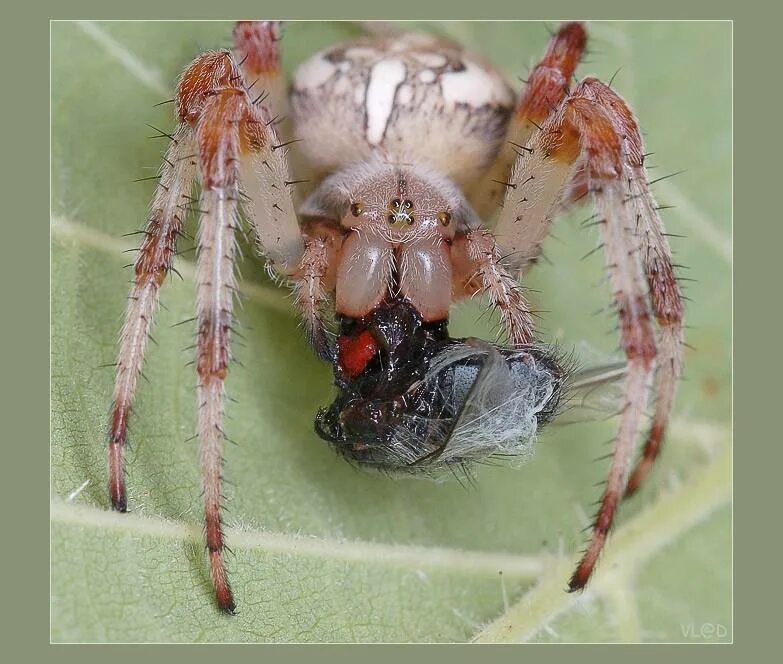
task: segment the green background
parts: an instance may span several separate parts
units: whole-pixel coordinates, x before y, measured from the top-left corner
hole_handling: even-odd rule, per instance
[[[681,532],[674,540],[663,530],[640,565],[631,545],[610,554],[620,573],[600,566],[594,587],[581,598],[563,594],[568,565],[584,537],[579,533],[607,464],[591,460],[605,453],[611,422],[553,427],[542,436],[536,458],[524,468],[479,468],[475,487],[386,478],[358,473],[336,458],[312,432],[312,414],[331,397],[329,370],[309,357],[285,295],[263,281],[259,262],[247,257],[242,266],[246,294],[240,316],[247,344],[236,352],[244,366],[231,373],[228,435],[239,443],[226,451],[231,523],[238,528],[231,567],[242,614],[229,620],[212,608],[199,537],[200,514],[195,442],[191,441],[195,412],[192,368],[188,366],[192,329],[169,326],[193,315],[193,282],[180,262],[185,279],[167,285],[146,367],[133,424],[129,488],[133,516],[106,514],[104,445],[106,415],[111,389],[114,348],[130,272],[121,270],[134,239],[120,237],[141,224],[152,186],[129,181],[155,173],[162,144],[145,138],[144,122],[170,129],[170,107],[151,108],[168,97],[177,73],[200,49],[228,44],[230,23],[55,23],[52,27],[52,500],[52,638],[57,641],[240,640],[283,641],[466,641],[536,585],[554,588],[525,614],[524,637],[544,641],[731,640],[731,515],[723,465],[730,424],[731,170],[730,23],[602,23],[591,25],[592,53],[578,73],[608,78],[622,65],[613,85],[637,110],[655,167],[651,179],[685,168],[686,173],[655,188],[660,202],[678,206],[664,213],[668,231],[688,237],[674,240],[678,262],[687,266],[689,304],[686,373],[669,447],[648,488],[622,511],[620,522],[631,528],[637,519],[682,505]],[[582,211],[560,221],[545,251],[549,259],[531,278],[536,308],[545,310],[541,334],[578,350],[587,362],[609,359],[616,346],[609,315],[592,315],[608,302],[599,255],[580,261],[597,240],[578,225],[590,212]],[[440,23],[422,27],[454,36],[492,58],[513,81],[542,52],[548,36],[541,23]],[[290,23],[284,44],[286,71],[319,48],[357,33],[353,24]],[[463,307],[455,313],[453,333],[487,332],[478,308]],[[511,554],[521,554],[539,573],[510,565]],[[689,480],[705,477],[710,491],[696,495]],[[722,625],[727,633],[717,640],[704,625]],[[463,551],[477,552],[476,565],[465,565]],[[322,546],[301,546],[299,538],[313,536]],[[510,561],[501,579],[498,565]]]

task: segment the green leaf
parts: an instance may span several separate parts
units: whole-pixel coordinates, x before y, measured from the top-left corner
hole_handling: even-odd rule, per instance
[[[621,509],[618,526],[594,582],[582,596],[563,591],[608,462],[591,462],[606,452],[612,421],[550,427],[540,438],[535,459],[522,468],[480,466],[474,486],[392,478],[356,471],[340,460],[312,432],[316,408],[332,400],[330,369],[311,357],[285,294],[264,279],[261,263],[247,252],[241,264],[245,345],[227,382],[230,393],[227,460],[229,543],[236,556],[228,559],[241,613],[233,619],[219,614],[212,601],[201,541],[195,414],[194,372],[189,366],[192,325],[171,326],[194,315],[192,253],[177,262],[183,277],[166,284],[134,416],[128,480],[131,515],[111,513],[105,488],[105,437],[115,346],[130,273],[122,268],[136,239],[121,236],[142,226],[153,185],[130,181],[155,173],[163,146],[144,125],[172,127],[171,105],[152,106],[169,98],[178,72],[201,49],[228,45],[232,26],[225,23],[54,23],[52,29],[52,608],[53,641],[449,641],[523,639],[540,641],[731,640],[730,375],[731,224],[730,27],[728,23],[599,23],[591,26],[594,53],[578,72],[608,79],[621,66],[613,86],[633,104],[646,135],[655,177],[685,168],[686,174],[657,184],[659,202],[678,206],[664,213],[668,231],[689,237],[672,239],[684,275],[698,280],[688,286],[689,352],[674,425],[663,458],[644,491]],[[611,317],[591,315],[608,303],[600,255],[580,262],[597,240],[578,225],[590,212],[579,211],[559,221],[546,250],[548,260],[529,281],[544,337],[574,348],[589,362],[604,360],[616,351]],[[457,38],[496,61],[513,81],[544,49],[548,35],[539,23],[450,23],[418,26]],[[283,39],[287,72],[319,48],[358,34],[356,24],[291,23]],[[491,334],[476,305],[458,307],[451,327],[454,334]]]

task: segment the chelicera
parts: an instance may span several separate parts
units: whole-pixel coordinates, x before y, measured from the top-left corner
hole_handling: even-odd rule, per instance
[[[187,209],[198,208],[197,376],[198,430],[207,547],[217,604],[230,614],[236,608],[225,567],[221,509],[224,385],[229,369],[233,314],[235,245],[241,209],[271,270],[290,286],[310,344],[319,357],[333,365],[337,393],[334,402],[316,415],[315,431],[351,462],[393,471],[426,472],[499,454],[526,455],[539,428],[555,414],[569,376],[554,353],[536,341],[534,322],[520,283],[539,255],[554,218],[567,206],[592,197],[619,323],[620,342],[626,358],[622,405],[608,477],[587,547],[571,579],[570,590],[583,588],[594,569],[621,499],[636,490],[659,454],[682,366],[682,303],[663,226],[648,186],[640,128],[626,103],[607,85],[594,78],[573,79],[587,40],[583,25],[569,22],[558,30],[518,97],[492,66],[453,43],[422,34],[387,34],[329,48],[301,64],[287,96],[279,61],[279,25],[273,22],[240,22],[234,30],[235,49],[203,52],[183,71],[175,91],[176,125],[163,165],[140,250],[120,342],[108,446],[109,489],[113,508],[127,510],[123,461],[128,420],[161,285],[170,270]],[[449,309],[454,300],[484,294],[499,314],[509,345],[449,337]],[[633,452],[652,395],[655,407],[640,461],[632,467]],[[282,117],[290,117],[297,143],[278,134]],[[293,174],[289,162],[296,147],[304,173]],[[201,186],[197,207],[191,195],[196,182]]]

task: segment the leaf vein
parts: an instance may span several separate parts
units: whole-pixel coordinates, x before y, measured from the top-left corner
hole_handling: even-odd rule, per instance
[[[451,548],[393,544],[367,541],[320,538],[263,531],[251,531],[238,528],[226,528],[227,538],[232,549],[252,550],[341,560],[346,562],[382,564],[416,569],[432,568],[454,572],[490,574],[495,576],[502,571],[503,576],[524,579],[535,579],[543,572],[551,558],[546,556],[532,556],[460,550]],[[51,506],[51,520],[57,523],[127,532],[135,536],[149,536],[165,539],[200,542],[203,536],[199,526],[179,523],[161,518],[128,514],[120,515],[88,506],[54,502]]]

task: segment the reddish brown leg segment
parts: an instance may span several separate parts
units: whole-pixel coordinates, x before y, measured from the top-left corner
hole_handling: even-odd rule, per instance
[[[571,79],[583,55],[588,39],[583,23],[573,22],[562,25],[550,40],[546,53],[529,74],[516,110],[510,121],[506,140],[495,163],[477,192],[476,209],[482,217],[487,218],[495,212],[497,204],[503,197],[504,189],[512,165],[535,131],[558,106],[569,92]]]
[[[280,64],[280,52],[281,26],[279,21],[238,21],[235,26],[233,34],[236,56],[249,89],[250,97],[272,109],[273,115],[281,117],[287,113],[287,97],[285,89],[285,81]]]
[[[108,471],[110,496],[113,509],[123,512],[128,509],[124,474],[124,451],[127,440],[128,418],[133,404],[139,376],[141,372],[149,333],[158,304],[160,286],[171,268],[188,196],[191,192],[195,168],[191,155],[194,145],[189,127],[181,125],[175,133],[160,174],[160,181],[151,205],[149,220],[134,268],[135,280],[129,296],[124,325],[121,332],[111,415],[108,452]]]
[[[659,324],[659,359],[655,382],[656,403],[652,423],[643,448],[641,457],[631,473],[625,493],[626,498],[633,495],[652,469],[660,453],[669,419],[673,408],[677,385],[681,374],[683,337],[682,318],[672,322],[662,321],[659,312],[654,308]]]
[[[563,24],[553,36],[543,58],[530,73],[518,107],[517,114],[519,121],[524,123],[530,134],[539,125],[543,123],[550,114],[554,112],[569,91],[571,79],[583,55],[587,42],[587,36],[584,24],[577,22]]]
[[[508,145],[504,148],[510,169],[495,178],[505,189],[503,204],[494,230],[497,239],[514,270],[523,276],[540,255],[542,245],[549,232],[552,219],[559,211],[565,188],[577,170],[578,144],[572,154],[561,154],[559,159],[552,159],[552,152],[563,139],[557,126],[552,126],[546,131],[539,129],[552,117],[556,115],[569,92],[570,82],[584,51],[587,39],[584,27],[581,23],[569,23],[562,26],[551,40],[545,56],[531,73],[510,126]]]

